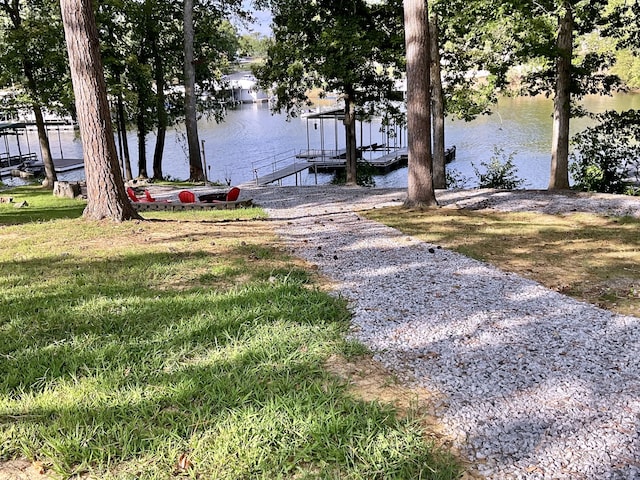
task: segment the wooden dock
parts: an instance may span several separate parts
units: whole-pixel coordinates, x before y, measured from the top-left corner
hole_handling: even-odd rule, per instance
[[[295,175],[303,171],[313,167],[313,162],[307,161],[303,161],[299,162],[294,162],[293,164],[287,165],[272,172],[256,178],[256,184],[259,186],[264,186],[281,180],[290,176]]]
[[[56,172],[64,172],[84,168],[84,159],[67,159],[53,158],[54,167]]]
[[[260,176],[256,176],[256,184],[261,187],[281,180],[290,176],[298,174],[306,170],[322,173],[333,173],[346,167],[346,158],[342,151],[332,151],[310,150],[296,154],[293,162],[278,168],[267,174]],[[408,148],[394,149],[383,155],[367,160],[358,159],[358,163],[367,163],[375,170],[376,174],[385,174],[407,165],[408,159]],[[445,162],[449,163],[455,159],[456,147],[452,146],[445,151]],[[374,144],[368,148],[378,146]]]

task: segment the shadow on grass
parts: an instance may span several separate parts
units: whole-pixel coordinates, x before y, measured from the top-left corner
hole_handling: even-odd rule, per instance
[[[202,478],[419,478],[456,478],[455,467],[436,463],[416,424],[397,420],[389,409],[349,398],[343,385],[321,368],[328,355],[342,352],[341,334],[347,327],[348,313],[344,303],[309,286],[304,273],[287,275],[253,264],[250,278],[234,289],[217,290],[214,273],[202,276],[178,290],[161,289],[163,276],[188,270],[189,262],[202,260],[206,252],[164,254],[150,253],[96,260],[71,256],[2,263],[3,293],[0,297],[0,407],[0,458],[19,456],[40,459],[64,476],[92,470],[101,478],[174,478],[179,457],[188,455],[189,475]],[[248,274],[240,265],[226,269],[224,275],[240,279]],[[232,255],[244,256],[248,245],[240,245]]]

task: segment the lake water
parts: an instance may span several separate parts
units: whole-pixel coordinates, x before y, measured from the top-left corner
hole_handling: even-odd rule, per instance
[[[236,185],[253,180],[255,164],[268,165],[273,157],[290,157],[294,152],[310,148],[344,149],[344,128],[330,120],[319,122],[302,118],[286,119],[286,115],[273,115],[266,104],[246,104],[228,112],[224,122],[203,119],[199,123],[200,140],[204,140],[204,148],[209,180],[224,182],[226,178]],[[552,101],[544,97],[501,98],[492,115],[481,117],[471,122],[452,120],[446,122],[446,145],[457,147],[457,158],[447,167],[470,179],[467,186],[472,187],[476,181],[473,165],[481,169],[480,162],[489,161],[494,154],[494,148],[501,148],[507,156],[513,152],[518,177],[525,180],[525,188],[547,188],[549,177],[552,122]],[[178,128],[168,132],[163,173],[173,179],[186,179],[189,173],[184,128]],[[640,94],[618,94],[612,97],[587,97],[583,103],[590,111],[599,112],[609,109],[640,109]],[[82,158],[80,141],[72,131],[51,131],[51,145],[54,158]],[[359,144],[386,143],[388,138],[379,131],[379,123],[358,125]],[[377,186],[407,187],[407,168],[401,168],[387,175],[375,177]],[[305,184],[326,183],[332,178],[328,175],[316,175],[304,173],[300,181]],[[572,133],[578,132],[590,123],[587,119],[572,120]],[[154,135],[149,135],[147,149],[149,154],[148,171],[151,172],[151,157],[155,141]],[[76,180],[84,175],[81,170],[58,175],[63,179]],[[137,152],[135,133],[128,134],[130,150],[134,156]],[[31,148],[35,150],[36,138],[34,132],[30,136]],[[401,133],[395,142],[406,142],[406,133]],[[132,160],[134,175],[137,174],[137,160]],[[294,184],[296,180],[292,176],[284,184]],[[261,174],[267,173],[267,168],[260,170]]]

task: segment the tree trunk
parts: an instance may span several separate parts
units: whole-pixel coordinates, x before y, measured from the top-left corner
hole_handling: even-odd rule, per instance
[[[138,176],[142,178],[148,178],[147,164],[146,153],[146,122],[145,117],[143,113],[139,113],[137,122],[138,124],[137,134],[138,138]]]
[[[357,185],[357,151],[356,128],[356,121],[355,104],[353,100],[353,96],[352,89],[348,88],[344,99],[345,105],[345,116],[344,120],[346,144],[346,185]]]
[[[40,146],[42,155],[42,159],[44,166],[46,178],[45,187],[52,190],[57,179],[57,176],[53,162],[48,135],[41,107],[36,101],[32,104]]]
[[[153,160],[153,179],[158,180],[163,180],[162,165],[163,155],[166,136],[167,125],[159,125],[158,128]]]
[[[404,0],[405,37],[407,69],[407,116],[408,138],[408,193],[405,206],[437,206],[433,185],[431,147],[430,57],[427,6],[425,0]]]
[[[166,110],[164,89],[165,85],[164,76],[164,66],[163,59],[158,47],[158,42],[154,41],[152,46],[154,57],[155,77],[157,93],[156,94],[157,116],[158,123],[157,136],[153,160],[153,178],[159,180],[163,180],[162,163],[166,134],[168,123],[168,115]]]
[[[431,64],[430,74],[431,76],[431,84],[433,131],[433,186],[437,189],[446,189],[445,129],[445,120],[444,97],[443,88],[441,78],[441,63],[439,44],[439,29],[437,16],[435,13],[430,16],[430,42]]]
[[[131,167],[128,139],[127,136],[127,123],[125,118],[123,98],[121,92],[119,92],[117,98],[117,109],[118,123],[119,123],[122,136],[123,161],[125,174],[125,178],[127,181],[133,178]]]
[[[41,105],[36,99],[38,98],[36,82],[33,75],[32,68],[29,61],[25,60],[23,67],[27,81],[28,88],[32,98],[32,107],[34,114],[35,120],[42,157],[45,170],[46,180],[45,186],[52,190],[57,179],[57,177],[54,166],[47,132]]]
[[[569,189],[569,175],[568,168],[569,146],[570,107],[571,99],[571,64],[573,53],[573,14],[570,2],[563,2],[564,14],[560,17],[557,44],[558,55],[556,62],[557,74],[554,102],[554,115],[552,141],[552,148],[551,171],[549,186],[549,190]]]
[[[197,116],[195,86],[194,43],[193,0],[184,0],[184,66],[185,88],[185,123],[187,138],[191,181],[200,181],[204,180],[204,175],[200,151],[197,124]]]
[[[87,188],[87,205],[84,212],[84,218],[98,220],[107,218],[116,221],[140,218],[128,199],[119,167],[107,97],[107,93],[99,47],[97,29],[91,0],[60,0],[71,74],[85,161],[85,168]]]

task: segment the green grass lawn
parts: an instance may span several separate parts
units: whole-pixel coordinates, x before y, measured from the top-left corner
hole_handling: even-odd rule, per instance
[[[329,479],[456,479],[460,471],[450,456],[432,446],[415,418],[400,416],[387,404],[362,401],[351,393],[346,382],[323,367],[329,357],[362,355],[363,348],[342,340],[350,318],[344,301],[326,294],[305,264],[286,255],[259,209],[229,211],[154,213],[154,221],[114,223],[83,221],[81,201],[57,199],[33,186],[0,193],[30,205],[21,209],[0,203],[0,462],[19,457],[37,461],[64,478],[84,474],[87,478],[152,479],[187,478],[220,479],[324,478]]]

